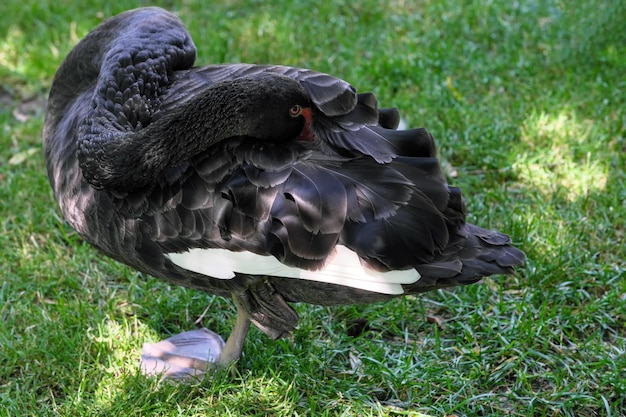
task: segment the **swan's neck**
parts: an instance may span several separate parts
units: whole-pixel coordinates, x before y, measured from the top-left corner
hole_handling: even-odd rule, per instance
[[[53,82],[49,98],[44,131],[44,145],[47,153],[53,153],[56,148],[81,147],[80,143],[67,143],[82,140],[74,135],[82,124],[91,124],[94,128],[86,130],[96,131],[112,137],[135,130],[150,116],[150,110],[158,101],[158,96],[173,71],[190,68],[194,63],[196,49],[187,30],[178,18],[159,8],[146,8],[121,14],[105,21],[76,45],[60,66]],[[84,104],[80,107],[72,106],[78,99]],[[104,164],[102,171],[111,169]]]
[[[104,99],[97,105],[79,128],[78,141],[78,155],[80,166],[86,179],[95,187],[120,192],[129,192],[154,182],[167,168],[179,165],[218,142],[230,137],[249,135],[254,134],[246,128],[246,113],[240,103],[231,98],[244,93],[246,88],[228,83],[221,83],[207,88],[201,96],[196,97],[184,106],[175,108],[160,117],[152,124],[149,119],[140,121],[140,111],[145,108],[145,102],[134,110],[138,115],[128,111],[122,112],[109,111],[118,107]]]

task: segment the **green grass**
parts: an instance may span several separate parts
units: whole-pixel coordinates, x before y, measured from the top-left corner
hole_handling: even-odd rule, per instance
[[[625,416],[626,402],[626,139],[626,5],[619,0],[568,2],[557,0],[514,2],[499,0],[479,3],[458,0],[390,1],[383,7],[375,0],[320,2],[215,1],[211,7],[197,0],[161,4],[177,13],[190,29],[199,49],[198,64],[229,62],[277,63],[315,68],[342,77],[363,91],[374,90],[383,105],[399,107],[410,126],[427,126],[435,136],[451,182],[464,188],[473,222],[506,231],[528,253],[528,264],[513,277],[486,279],[482,284],[367,306],[330,308],[297,304],[301,322],[291,339],[273,342],[256,330],[250,332],[236,377],[225,371],[197,383],[177,386],[142,377],[137,371],[141,343],[191,328],[209,305],[202,324],[227,336],[235,316],[229,301],[165,284],[100,256],[63,223],[47,183],[41,150],[42,104],[57,66],[73,45],[103,18],[144,3],[127,0],[116,3],[88,0],[80,7],[44,0],[3,0],[0,11],[0,416],[180,416],[227,415],[458,416]],[[353,326],[367,322],[363,333],[351,337]]]

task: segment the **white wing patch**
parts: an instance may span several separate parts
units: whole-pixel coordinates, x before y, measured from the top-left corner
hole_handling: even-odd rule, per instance
[[[235,252],[224,249],[193,249],[187,252],[179,253],[169,253],[168,256],[173,263],[185,269],[220,279],[231,279],[235,277],[235,273],[258,275],[267,275],[316,281],[341,285],[386,294],[403,294],[402,284],[412,284],[419,279],[420,275],[415,269],[381,272],[363,266],[357,254],[343,245],[337,245],[335,254],[331,256],[322,269],[313,271],[296,268],[285,265],[272,256],[265,256],[247,252]]]

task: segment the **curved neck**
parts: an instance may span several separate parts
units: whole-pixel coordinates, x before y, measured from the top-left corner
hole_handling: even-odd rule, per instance
[[[150,7],[138,10],[132,10],[113,17],[106,20],[79,42],[66,57],[55,74],[49,97],[47,116],[57,119],[46,121],[50,125],[55,125],[63,117],[66,106],[79,96],[98,84],[99,88],[105,87],[108,80],[101,78],[101,74],[110,74],[112,69],[132,65],[137,65],[155,58],[160,59],[161,73],[153,73],[155,80],[143,80],[159,84],[158,79],[169,72],[180,69],[190,68],[195,61],[196,49],[190,35],[182,23],[176,16],[156,7]],[[150,55],[145,54],[146,50],[152,51]]]
[[[93,187],[121,195],[149,186],[159,179],[169,167],[181,165],[213,144],[230,137],[250,136],[262,139],[296,137],[302,130],[301,122],[288,115],[291,104],[308,105],[307,93],[298,81],[280,74],[233,78],[209,86],[195,85],[192,95],[185,74],[195,60],[195,48],[189,34],[178,18],[159,8],[146,8],[123,13],[104,22],[77,45],[62,64],[53,83],[44,133],[49,149],[59,148],[58,143],[74,142],[78,163],[84,177]],[[69,107],[69,103],[85,100],[89,105]],[[77,132],[75,137],[61,137],[64,130]],[[268,106],[267,97],[272,97],[272,106]]]
[[[151,7],[122,13],[107,20],[90,33],[70,52],[57,71],[50,93],[44,135],[48,142],[72,140],[58,137],[58,129],[63,119],[76,123],[78,127],[77,145],[79,162],[87,180],[98,188],[105,188],[107,173],[116,169],[112,164],[130,162],[129,158],[122,158],[119,163],[114,161],[115,155],[107,156],[103,147],[96,149],[95,144],[115,143],[148,125],[153,113],[158,110],[159,98],[168,84],[171,74],[175,71],[191,68],[195,60],[196,50],[189,33],[177,17],[162,9]],[[80,108],[70,108],[69,104],[74,102],[81,96],[92,96],[91,104]],[[47,147],[55,146],[51,142]]]
[[[95,108],[79,128],[78,139],[78,155],[79,163],[85,177],[94,187],[119,192],[129,192],[152,183],[169,167],[180,165],[212,145],[230,137],[253,135],[246,122],[246,109],[242,102],[231,98],[245,94],[251,87],[245,83],[237,82],[223,82],[209,87],[200,95],[192,99],[184,106],[174,107],[166,112],[153,123],[148,122],[146,127],[138,126],[133,128],[128,125],[119,123],[114,114],[107,110],[107,103],[103,103]]]

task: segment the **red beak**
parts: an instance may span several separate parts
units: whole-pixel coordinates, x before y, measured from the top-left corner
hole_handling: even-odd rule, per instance
[[[312,129],[312,110],[309,106],[301,109],[300,115],[301,114],[305,121],[303,129],[300,135],[300,139],[310,141],[314,139],[314,135]]]

